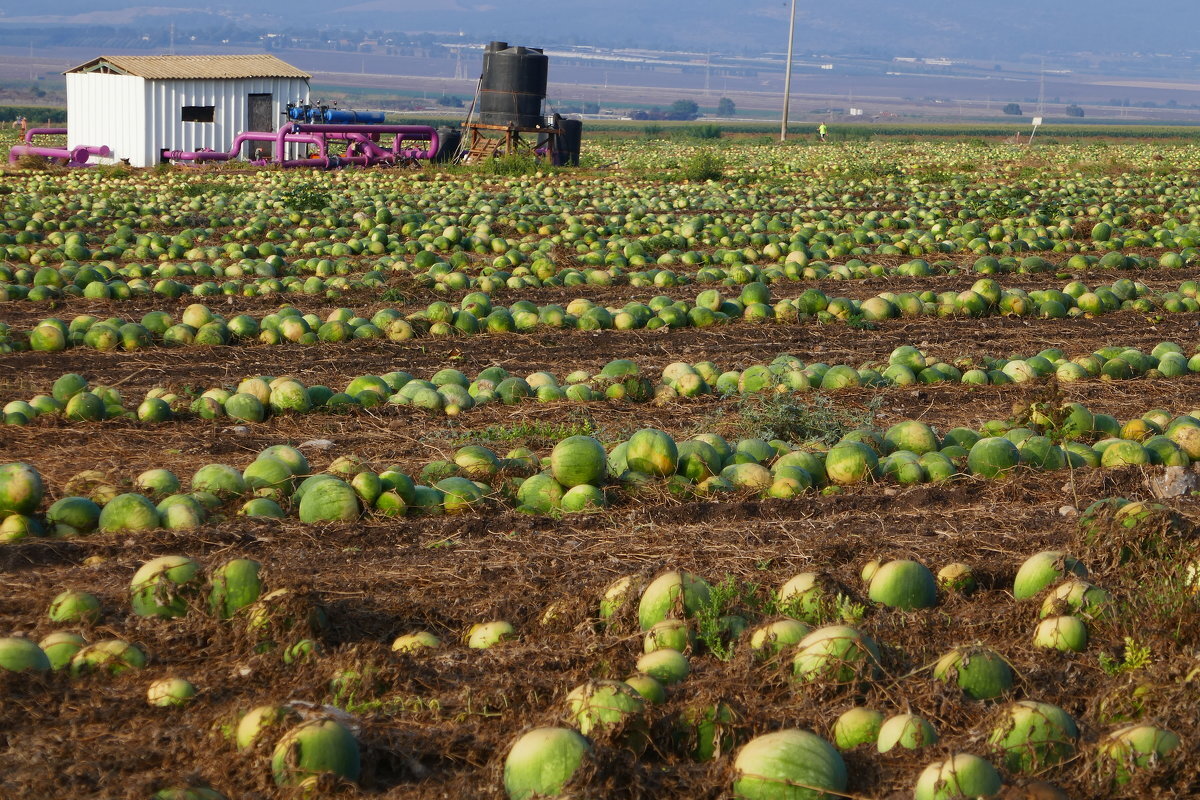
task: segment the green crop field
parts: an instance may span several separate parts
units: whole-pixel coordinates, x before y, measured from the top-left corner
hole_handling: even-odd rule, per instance
[[[774,142],[769,125],[591,125],[578,170],[512,157],[471,165],[308,171],[246,166],[70,169],[26,156],[0,174],[0,797],[192,800],[318,797],[400,798],[1191,798],[1200,792],[1200,176],[1200,147],[1191,128],[1055,126],[1035,145],[1009,143],[1015,126],[831,126],[832,142]]]

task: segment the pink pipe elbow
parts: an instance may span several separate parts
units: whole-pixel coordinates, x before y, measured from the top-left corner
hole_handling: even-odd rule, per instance
[[[67,135],[67,128],[46,128],[31,128],[26,131],[24,135],[24,140],[26,144],[30,144],[34,136],[43,135]]]

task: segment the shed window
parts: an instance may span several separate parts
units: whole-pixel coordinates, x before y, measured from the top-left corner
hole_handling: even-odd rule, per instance
[[[181,120],[185,122],[197,122],[210,123],[214,122],[215,106],[182,106]]]

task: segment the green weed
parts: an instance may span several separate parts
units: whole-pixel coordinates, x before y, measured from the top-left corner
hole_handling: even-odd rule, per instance
[[[227,196],[235,196],[245,193],[244,187],[226,183],[213,181],[198,181],[184,186],[181,192],[184,197],[195,197],[206,194],[215,194]]]
[[[484,445],[526,442],[540,446],[549,443],[555,443],[569,437],[579,435],[591,436],[597,434],[597,428],[591,417],[585,414],[577,414],[562,422],[528,421],[502,425],[492,425],[482,430],[465,433],[455,439],[453,444],[460,446],[467,444],[480,444]]]
[[[539,172],[553,171],[553,167],[531,154],[519,153],[513,153],[494,158],[482,160],[477,166],[478,172],[486,175],[508,177],[529,175]]]
[[[758,605],[756,597],[759,588],[758,584],[741,581],[732,576],[728,576],[719,583],[712,587],[708,601],[699,608],[695,616],[697,638],[713,656],[722,661],[729,661],[734,655],[734,646],[730,636],[729,616],[747,607],[753,608]]]
[[[724,162],[718,154],[711,150],[702,150],[689,158],[683,163],[679,171],[679,179],[695,182],[702,182],[710,180],[720,180],[724,175]]]
[[[1099,663],[1102,670],[1111,677],[1145,668],[1151,664],[1153,659],[1150,647],[1139,643],[1131,637],[1127,636],[1124,639],[1124,651],[1120,661],[1106,653],[1099,654]]]
[[[298,186],[281,193],[280,199],[285,207],[292,211],[319,211],[332,205],[329,193],[316,190],[306,186]]]
[[[836,404],[827,396],[821,395],[802,400],[792,395],[761,394],[740,398],[735,407],[735,412],[741,423],[736,426],[744,437],[760,438],[769,441],[776,439],[797,443],[812,442],[833,445],[852,430],[872,426],[883,397],[875,396],[863,409],[855,409]]]

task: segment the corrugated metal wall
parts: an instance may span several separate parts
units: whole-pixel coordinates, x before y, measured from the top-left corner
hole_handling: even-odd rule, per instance
[[[200,80],[146,81],[145,92],[146,120],[146,157],[149,163],[156,163],[161,150],[179,150],[192,151],[204,148],[227,152],[237,135],[250,129],[248,119],[248,94],[271,94],[273,98],[273,130],[284,122],[283,113],[288,102],[299,102],[307,98],[308,88],[303,79],[266,78],[215,81]],[[186,106],[214,106],[214,121],[210,123],[181,121],[181,109]]]
[[[131,166],[142,167],[158,164],[161,150],[197,150],[201,148],[228,151],[237,135],[248,130],[248,94],[272,94],[275,128],[284,122],[283,113],[288,102],[301,102],[309,96],[307,82],[302,79],[276,78],[225,80],[147,80],[137,77],[98,73],[68,73],[68,146],[106,144],[114,150],[115,159],[128,159]],[[183,106],[214,106],[214,122],[182,122],[181,115]]]
[[[127,157],[133,166],[146,166],[145,115],[143,79],[139,77],[96,73],[67,73],[66,78],[68,109],[68,148],[83,145],[107,145],[114,151],[114,159],[98,159],[110,163]]]

